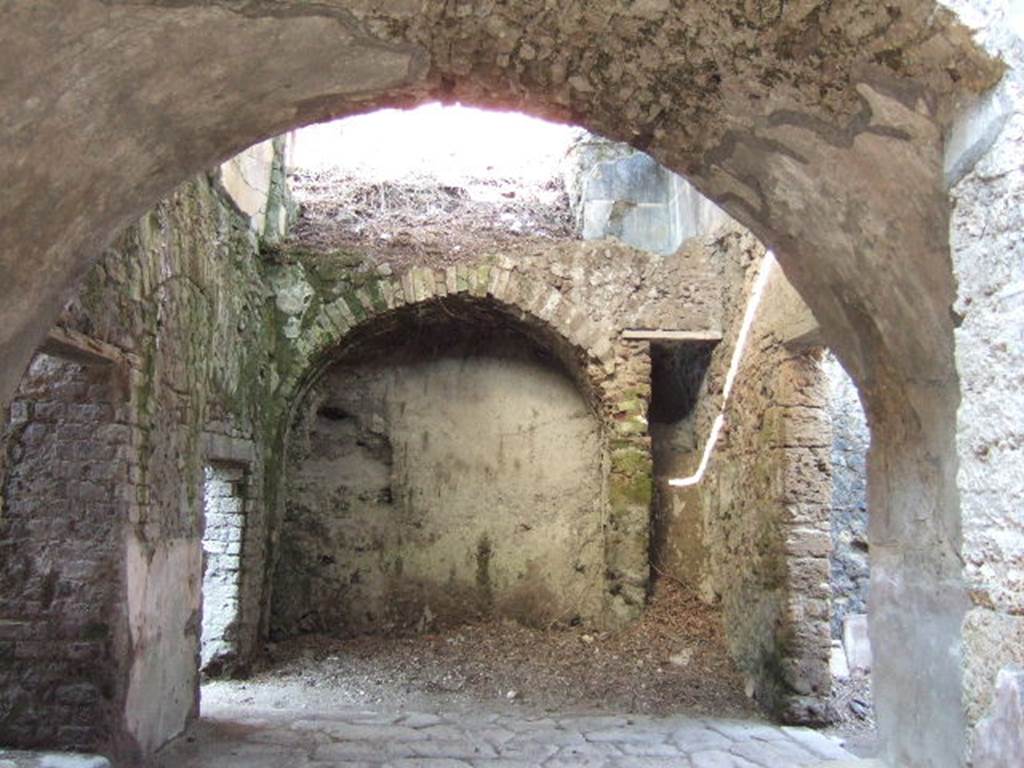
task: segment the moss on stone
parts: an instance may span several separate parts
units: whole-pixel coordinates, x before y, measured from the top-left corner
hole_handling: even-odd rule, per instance
[[[356,294],[355,290],[351,288],[344,288],[341,292],[341,296],[351,311],[357,322],[362,322],[366,320],[368,316],[367,310],[363,306]]]
[[[618,402],[616,408],[618,412],[633,415],[644,415],[647,410],[647,403],[646,399],[637,398],[633,398]]]
[[[364,287],[371,301],[373,307],[376,311],[381,312],[388,310],[387,302],[383,294],[379,280],[372,279],[367,281]]]
[[[612,471],[621,472],[625,474],[652,474],[652,462],[649,452],[634,444],[630,444],[614,449],[611,454]]]
[[[609,479],[609,500],[613,509],[637,506],[648,508],[653,500],[653,480],[651,474],[640,474],[632,475],[613,472]]]
[[[648,427],[646,420],[642,417],[634,416],[615,420],[615,429],[619,434],[626,435],[639,435],[646,434]]]

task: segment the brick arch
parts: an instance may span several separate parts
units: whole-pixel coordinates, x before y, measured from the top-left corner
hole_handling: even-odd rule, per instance
[[[399,320],[415,322],[417,313],[453,316],[468,310],[481,312],[473,321],[504,324],[524,333],[534,344],[553,353],[594,413],[602,431],[604,517],[605,521],[605,620],[612,626],[637,617],[644,605],[649,584],[648,531],[650,524],[653,464],[646,418],[649,401],[650,359],[646,343],[621,340],[618,326],[597,324],[551,281],[521,269],[508,259],[489,263],[462,264],[441,269],[413,268],[398,276],[376,274],[355,290],[342,293],[331,301],[315,302],[302,321],[303,332],[294,338],[291,361],[281,379],[276,400],[287,410],[279,420],[282,457],[287,453],[289,431],[298,407],[327,370],[340,362],[358,344],[374,345],[376,337],[385,337]],[[272,547],[279,518],[267,534]],[[285,499],[277,499],[278,519]]]
[[[970,44],[968,33],[930,0],[903,0],[895,7],[855,1],[827,11],[758,2],[678,9],[671,2],[619,2],[596,9],[583,0],[551,6],[531,1],[511,10],[466,2],[320,3],[221,0],[201,5],[153,0],[90,0],[70,18],[57,0],[14,8],[0,37],[6,71],[19,73],[5,84],[5,102],[19,105],[6,124],[12,153],[0,207],[9,248],[2,253],[12,299],[0,308],[0,357],[20,362],[3,371],[3,391],[12,392],[24,363],[58,309],[59,302],[108,239],[185,179],[257,141],[301,125],[385,106],[404,106],[441,98],[567,120],[644,149],[687,178],[775,249],[788,275],[818,315],[847,366],[868,384],[902,376],[905,367],[940,376],[947,373],[949,353],[936,334],[887,333],[890,325],[941,331],[948,323],[949,287],[938,262],[946,251],[940,153],[942,130],[958,97],[989,85],[1000,71]],[[906,265],[897,284],[880,269],[856,269],[859,242],[874,237],[900,243],[893,256]],[[51,50],[80,50],[75,72],[26,66],[47,59]],[[889,188],[878,188],[878,173],[895,168]],[[914,292],[938,301],[904,302],[900,294]],[[904,222],[888,216],[893,207],[915,212]],[[103,65],[109,55],[123,64],[116,73]],[[805,38],[819,41],[813,52],[796,45]],[[90,118],[82,121],[77,106],[89,102]],[[54,185],[40,182],[52,163]],[[876,321],[876,314],[897,314],[892,323]],[[114,136],[113,156],[100,150]],[[217,61],[218,67],[194,67],[202,60]],[[40,177],[16,169],[40,168]]]
[[[302,394],[352,341],[386,324],[397,316],[427,309],[449,298],[466,302],[471,306],[490,309],[527,331],[537,341],[554,351],[596,412],[609,407],[614,397],[602,383],[608,368],[614,364],[614,335],[588,318],[586,312],[555,286],[518,270],[511,261],[500,263],[451,266],[444,269],[413,268],[398,276],[373,276],[357,290],[343,293],[329,302],[320,302],[302,321],[303,331],[292,343],[294,355],[279,386],[280,400],[290,403]]]

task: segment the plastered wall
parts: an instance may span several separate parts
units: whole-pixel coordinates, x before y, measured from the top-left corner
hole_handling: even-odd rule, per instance
[[[582,242],[530,243],[514,254],[469,254],[464,261],[441,268],[426,266],[395,272],[388,264],[378,264],[366,255],[340,252],[318,254],[284,249],[268,267],[267,280],[274,290],[281,365],[278,399],[291,403],[330,361],[350,348],[361,348],[383,334],[418,333],[416,326],[434,317],[455,317],[479,328],[507,325],[510,320],[543,348],[550,350],[572,377],[608,430],[607,521],[605,528],[606,620],[621,623],[637,618],[645,603],[649,584],[648,546],[652,490],[647,411],[650,393],[650,358],[648,341],[622,337],[626,329],[659,329],[714,333],[719,321],[719,275],[709,266],[708,253],[695,245],[666,258],[607,241]],[[275,528],[273,540],[282,538]]]
[[[964,103],[946,139],[946,168],[950,194],[950,239],[958,289],[953,310],[957,316],[956,355],[961,394],[957,418],[958,489],[962,515],[962,553],[969,603],[963,617],[963,641],[949,649],[963,660],[963,707],[971,732],[971,746],[979,744],[986,768],[1013,766],[1012,741],[999,735],[1024,732],[1024,519],[1020,511],[1024,493],[1024,446],[1020,427],[1024,404],[1021,372],[1024,368],[1024,251],[1021,240],[1024,175],[1020,162],[1024,136],[1024,18],[1020,4],[1001,0],[954,0],[947,2],[974,31],[979,44],[1009,65],[999,84],[984,95]]]
[[[275,581],[272,632],[277,637],[313,630],[337,634],[434,628],[495,615],[537,626],[601,620],[605,603],[606,431],[588,402],[550,354],[511,334],[456,326],[445,328],[437,349],[422,337],[388,345],[367,361],[335,364],[308,396],[292,436],[285,518]]]

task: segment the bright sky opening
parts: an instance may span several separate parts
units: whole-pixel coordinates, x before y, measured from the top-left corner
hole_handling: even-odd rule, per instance
[[[486,111],[459,105],[449,106],[433,103],[410,110],[385,110],[308,127],[294,132],[290,165],[296,169],[312,171],[334,170],[379,180],[396,179],[412,175],[436,178],[441,184],[486,177],[520,179],[527,184],[542,182],[555,175],[562,159],[580,129],[548,122],[521,114]]]

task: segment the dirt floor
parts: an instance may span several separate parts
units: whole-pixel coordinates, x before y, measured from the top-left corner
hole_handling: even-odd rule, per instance
[[[246,680],[208,681],[203,689],[203,701],[211,706],[290,710],[359,707],[380,711],[473,712],[481,709],[492,712],[597,714],[629,712],[634,714],[704,716],[763,719],[763,714],[744,692],[744,681],[728,657],[719,614],[673,582],[661,579],[647,611],[640,621],[615,634],[578,627],[528,628],[510,621],[484,621],[433,633],[360,637],[342,640],[320,635],[306,635],[267,646],[266,652]],[[829,731],[868,751],[874,735],[868,682],[862,677],[833,693],[839,722]]]
[[[829,702],[829,712],[832,723],[824,732],[840,737],[847,745],[851,752],[863,757],[874,757],[876,749],[877,735],[873,706],[870,675],[855,670],[848,678],[834,681]]]
[[[624,711],[647,714],[683,713],[749,717],[757,711],[744,692],[744,682],[726,655],[721,625],[717,613],[670,582],[663,582],[642,619],[621,632],[611,633],[578,627],[529,628],[511,621],[484,621],[440,632],[387,637],[367,636],[344,640],[309,634],[270,646],[248,681],[223,684],[234,689],[239,703],[265,703],[266,686],[280,691],[283,705],[290,706],[291,692],[308,688],[315,697],[319,691],[344,703],[403,708],[452,710],[481,704],[526,707],[540,711],[567,710]],[[211,695],[220,682],[206,686]]]

